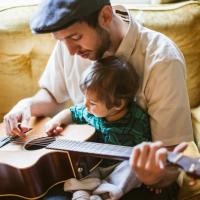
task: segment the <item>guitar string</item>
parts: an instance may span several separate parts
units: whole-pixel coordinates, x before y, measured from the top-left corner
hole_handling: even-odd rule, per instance
[[[47,138],[49,137],[44,138],[44,137],[42,138],[38,138],[32,141],[23,141],[11,140],[11,142],[14,142],[16,144],[21,144],[30,146],[33,145],[40,147],[45,147],[54,142],[55,140],[56,142],[56,139],[52,137]],[[75,142],[78,142],[80,145],[81,141],[78,141],[67,140],[68,142],[70,141],[74,143],[74,145],[78,143]],[[94,141],[93,144],[98,145],[99,143],[94,144],[96,143]],[[83,141],[85,145],[87,144],[85,143],[87,142]],[[83,143],[82,144],[83,146]]]
[[[39,138],[34,141],[34,140],[29,142],[19,141],[14,141],[15,144],[23,144],[29,146],[44,147],[46,147],[55,141],[55,138],[51,137],[47,138],[49,137],[44,138],[43,136],[43,138]],[[107,147],[106,144],[91,142],[90,145],[93,144],[92,148],[96,148],[92,150],[94,150],[94,153],[97,149],[100,154],[100,150],[103,153],[107,152],[112,152],[113,148],[115,148],[116,147],[111,147],[109,144],[108,148],[104,149],[103,147]],[[85,146],[87,150],[87,146],[88,142],[83,141],[82,145],[81,143],[81,141],[77,141],[67,140],[67,142],[72,142],[67,144],[69,145],[73,145],[67,150],[72,150],[73,148],[78,149],[77,145],[78,143],[79,147],[83,149]],[[118,152],[119,151],[124,149],[124,146],[118,146],[116,150],[116,152],[118,148]],[[102,148],[99,148],[99,146],[100,144]],[[41,140],[39,141],[37,143],[37,140]],[[128,147],[127,145],[125,148]],[[46,141],[43,140],[45,139]],[[82,146],[80,147],[81,144]],[[91,148],[90,149],[91,151]],[[124,152],[125,154],[125,151]]]
[[[44,141],[44,138],[38,138],[32,141],[19,141],[19,139],[11,139],[10,142],[14,142],[16,144],[35,145],[39,146],[44,147],[50,144],[55,141],[55,138],[50,137],[49,139],[47,136],[47,139],[46,137]]]
[[[16,144],[34,145],[44,147],[50,144],[56,140],[54,137],[41,137],[43,138],[38,138],[34,139],[31,141],[19,141],[19,138],[14,139],[10,139],[10,142],[14,142]]]
[[[56,140],[52,140],[52,141],[37,142],[35,142],[33,141],[32,143],[31,141],[29,142],[18,141],[14,141],[15,144],[21,144],[28,145],[32,145],[44,147],[50,144]]]

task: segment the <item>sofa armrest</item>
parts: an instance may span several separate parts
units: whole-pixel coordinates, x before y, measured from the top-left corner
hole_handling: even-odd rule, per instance
[[[193,108],[191,112],[192,112],[192,119],[194,134],[195,141],[199,149],[200,149],[200,104],[198,107],[194,108]]]

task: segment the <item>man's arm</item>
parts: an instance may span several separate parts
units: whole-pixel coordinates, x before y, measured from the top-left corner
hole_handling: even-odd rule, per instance
[[[48,116],[52,117],[53,116],[63,109],[65,105],[65,103],[57,103],[54,97],[45,89],[40,89],[31,99],[31,116]]]
[[[54,115],[61,110],[62,110],[65,104],[64,103],[60,104],[56,102],[56,101],[53,97],[48,91],[44,89],[40,89],[33,97],[27,98],[20,101],[11,109],[11,111],[4,116],[4,122],[6,130],[7,133],[11,135],[16,135],[23,136],[23,133],[27,130],[29,119],[30,121],[31,116],[52,116]],[[18,123],[22,123],[19,129]]]

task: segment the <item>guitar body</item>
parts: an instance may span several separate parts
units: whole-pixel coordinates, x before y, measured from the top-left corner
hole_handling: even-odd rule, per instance
[[[23,140],[17,140],[16,142],[12,142],[0,148],[0,178],[1,182],[0,187],[0,198],[9,199],[13,198],[15,199],[19,198],[24,199],[38,199],[45,195],[50,189],[58,184],[63,183],[67,179],[75,177],[80,179],[89,173],[91,169],[98,165],[99,159],[87,157],[82,155],[65,151],[53,150],[43,148],[39,148],[34,150],[27,150],[25,143],[37,138],[46,137],[46,135],[43,130],[44,125],[48,119],[37,119],[33,118],[30,124],[33,128]],[[81,141],[93,140],[95,129],[86,125],[69,125],[64,131],[60,138]],[[0,126],[0,139],[6,136],[2,123]]]

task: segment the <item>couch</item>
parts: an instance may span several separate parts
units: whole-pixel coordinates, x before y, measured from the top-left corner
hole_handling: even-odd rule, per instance
[[[0,91],[0,121],[2,121],[3,117],[11,108],[16,102],[25,97],[31,96],[37,91],[38,87],[37,83],[56,41],[52,38],[50,34],[36,35],[32,35],[29,28],[29,21],[38,4],[25,1],[23,3],[0,6]],[[143,5],[137,4],[128,6],[132,14],[139,22],[152,29],[162,32],[171,38],[181,50],[185,57],[187,65],[187,73],[188,75],[187,84],[190,101],[194,132],[196,145],[192,142],[185,153],[191,156],[200,156],[197,147],[200,149],[200,22],[200,1],[185,1],[183,2],[167,4]],[[182,186],[179,194],[179,200],[194,199],[200,199],[200,181],[193,187],[188,187],[188,178],[183,172],[179,178],[179,184]]]

